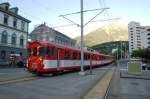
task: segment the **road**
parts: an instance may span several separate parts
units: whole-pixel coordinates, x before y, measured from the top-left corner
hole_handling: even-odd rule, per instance
[[[96,84],[96,82],[103,78],[104,74],[110,70],[111,68],[112,70],[111,66],[107,66],[107,67],[98,68],[93,70],[93,74],[91,76],[87,70],[87,75],[83,76],[81,76],[76,72],[72,73],[68,73],[56,76],[48,76],[40,77],[36,79],[33,79],[25,81],[21,81],[9,83],[4,83],[3,85],[3,82],[13,79],[23,78],[28,77],[35,78],[31,74],[25,71],[21,68],[7,69],[0,69],[0,95],[1,99],[79,99],[85,95],[92,87],[92,86]]]

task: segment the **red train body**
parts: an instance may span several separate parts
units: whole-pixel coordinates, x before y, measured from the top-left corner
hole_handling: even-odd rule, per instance
[[[55,44],[48,43],[42,42],[33,42],[28,44],[28,53],[29,55],[27,61],[27,68],[30,72],[41,73],[50,73],[57,72],[61,71],[68,70],[80,69],[80,56],[81,58],[80,49],[70,48],[63,46]],[[88,68],[91,66],[93,67],[91,68],[98,67],[111,63],[113,61],[113,57],[108,55],[104,55],[97,52],[84,51],[84,68]]]

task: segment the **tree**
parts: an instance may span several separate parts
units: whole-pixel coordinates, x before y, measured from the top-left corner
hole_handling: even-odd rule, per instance
[[[134,57],[138,57],[143,58],[150,59],[150,49],[148,48],[144,49],[135,50],[133,51],[131,56]]]

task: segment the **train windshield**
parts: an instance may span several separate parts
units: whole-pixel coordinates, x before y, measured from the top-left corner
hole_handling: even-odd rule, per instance
[[[42,56],[48,56],[50,54],[50,50],[47,46],[46,48],[44,47],[40,47],[39,50],[39,55]]]
[[[37,48],[34,48],[33,51],[33,55],[36,56],[37,54]]]

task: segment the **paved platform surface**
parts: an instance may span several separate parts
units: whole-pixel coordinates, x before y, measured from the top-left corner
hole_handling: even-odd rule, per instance
[[[150,76],[150,72],[149,70],[145,70],[143,71],[143,75],[139,76],[135,75],[129,75],[127,72],[127,60],[123,60],[119,62],[119,64],[118,71],[116,72],[112,82],[111,87],[109,93],[107,97],[107,99],[150,99],[150,82],[149,78]],[[120,75],[121,72],[121,77]]]
[[[79,76],[78,72],[71,73],[55,76],[44,77],[36,80],[27,81],[16,83],[0,85],[0,98],[3,99],[79,99],[85,95],[97,82],[103,78],[104,74],[111,69],[110,66],[105,67],[99,68],[93,70],[93,74],[91,75],[90,76],[89,71],[85,71],[87,72],[87,75],[83,76]],[[1,82],[3,80],[13,79],[16,77],[25,77],[31,74],[27,73],[29,72],[25,72],[23,69],[19,69],[15,68],[17,69],[0,69],[0,78]]]

